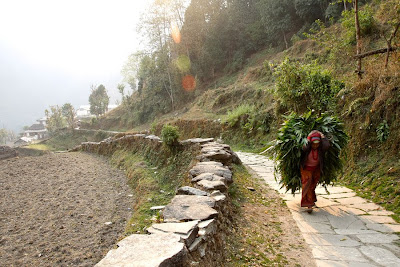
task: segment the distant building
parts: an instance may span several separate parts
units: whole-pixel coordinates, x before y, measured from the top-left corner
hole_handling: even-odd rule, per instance
[[[47,130],[44,124],[40,123],[39,124],[35,124],[31,125],[28,129],[24,131],[23,136],[35,139],[45,139],[43,138],[47,137]]]
[[[90,112],[90,105],[81,105],[76,111],[76,116],[78,119],[94,117],[96,116],[92,114]],[[117,105],[108,105],[108,109],[107,112],[110,111],[115,108],[119,106]]]
[[[81,105],[76,111],[76,116],[78,119],[81,118],[86,118],[93,117],[95,116],[90,113],[90,105]]]
[[[45,126],[47,125],[47,117],[43,117],[43,118],[37,120],[39,123]]]
[[[113,104],[115,105],[108,105],[108,111],[110,111],[115,108],[119,106],[117,105]]]

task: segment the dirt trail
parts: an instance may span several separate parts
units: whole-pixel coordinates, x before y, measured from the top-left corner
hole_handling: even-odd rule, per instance
[[[124,174],[120,171],[112,168],[106,159],[93,155],[81,153],[67,153],[63,154],[51,154],[39,157],[16,158],[0,161],[0,266],[92,266],[100,260],[112,247],[123,232],[133,204],[133,199]]]

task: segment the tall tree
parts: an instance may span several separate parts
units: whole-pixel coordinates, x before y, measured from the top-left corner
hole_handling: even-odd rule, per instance
[[[387,69],[389,61],[389,57],[391,52],[399,49],[399,47],[394,46],[393,43],[400,30],[400,3],[396,0],[388,0],[383,3],[382,2],[378,11],[378,17],[380,25],[381,36],[385,39],[386,43],[386,47],[370,51],[360,54],[357,49],[357,54],[354,56],[360,64],[362,58],[378,54],[386,53],[385,61],[384,65]]]
[[[268,37],[270,41],[276,44],[282,41],[285,43],[285,47],[288,48],[289,44],[288,40],[290,32],[291,32],[297,28],[298,30],[302,26],[296,13],[295,5],[293,0],[260,0],[258,3],[262,21],[266,30]]]
[[[7,130],[5,128],[1,128],[3,129],[0,129],[0,143],[6,144],[7,140],[8,134]]]
[[[54,134],[57,130],[64,128],[66,125],[66,123],[62,113],[62,109],[57,105],[55,106],[50,106],[50,112],[47,108],[45,111],[45,115],[47,118],[47,123],[46,127],[50,134]]]
[[[62,114],[66,120],[67,124],[69,128],[74,129],[76,126],[76,113],[74,108],[70,103],[66,103],[61,107]]]
[[[90,111],[93,114],[97,116],[104,114],[108,110],[109,98],[105,86],[101,84],[97,87],[93,85],[91,87],[92,91],[89,97]]]
[[[295,0],[295,7],[297,15],[306,23],[312,23],[316,20],[319,19],[323,20],[325,17],[325,11],[329,5],[330,1],[324,0]]]
[[[170,107],[173,111],[175,107],[176,88],[180,87],[175,83],[173,59],[178,56],[175,52],[176,47],[172,37],[172,29],[179,29],[183,22],[184,0],[155,0],[150,8],[143,18],[140,26],[141,32],[146,38],[148,44],[147,46],[151,55],[148,59],[154,60],[156,73],[152,76],[140,77],[142,83],[147,83],[150,90],[150,84],[157,84],[158,88],[161,88],[170,101]]]

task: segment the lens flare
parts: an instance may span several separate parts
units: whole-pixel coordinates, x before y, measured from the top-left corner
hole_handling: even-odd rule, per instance
[[[176,44],[179,44],[181,41],[181,35],[180,30],[177,24],[176,23],[172,23],[171,26],[171,34],[173,39]]]
[[[185,55],[181,55],[175,60],[175,64],[179,70],[183,73],[187,73],[189,72],[191,67],[191,63],[189,57]]]
[[[182,78],[182,86],[185,91],[190,92],[194,91],[196,87],[196,82],[195,78],[191,75],[187,75]]]

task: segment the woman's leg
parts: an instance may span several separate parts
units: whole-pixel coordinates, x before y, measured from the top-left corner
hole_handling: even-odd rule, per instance
[[[312,172],[312,179],[311,188],[312,198],[313,202],[317,202],[317,200],[315,190],[320,178],[320,169],[318,168]],[[315,203],[312,204],[315,205]]]
[[[301,169],[302,188],[302,192],[301,207],[312,207],[314,204],[313,198],[313,194],[314,190],[312,190],[313,178],[313,173],[314,172]]]

